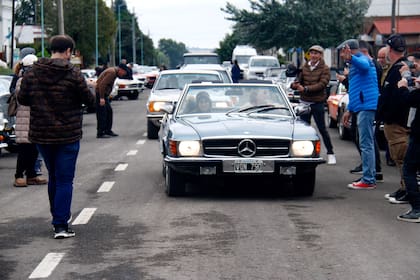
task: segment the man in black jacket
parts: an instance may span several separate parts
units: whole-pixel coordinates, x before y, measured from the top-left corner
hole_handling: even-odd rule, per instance
[[[420,194],[416,176],[417,172],[420,168],[420,79],[417,79],[417,88],[413,90],[409,91],[407,81],[404,77],[398,84],[399,90],[403,98],[415,111],[414,119],[409,118],[407,123],[411,128],[408,147],[404,160],[403,169],[403,176],[405,183],[407,193],[407,197],[412,209],[405,213],[397,217],[397,219],[402,221],[420,223]],[[400,70],[404,71],[404,67]]]

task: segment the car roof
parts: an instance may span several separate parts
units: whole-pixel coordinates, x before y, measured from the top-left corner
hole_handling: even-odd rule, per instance
[[[190,69],[207,70],[214,70],[221,71],[219,70],[224,70],[226,69],[221,66],[223,65],[217,64],[187,64],[185,65],[181,68],[186,70]]]
[[[215,70],[207,70],[195,69],[187,70],[181,69],[178,69],[174,70],[164,70],[158,73],[161,75],[172,74],[215,74],[219,75],[219,73]]]
[[[184,57],[187,56],[213,56],[218,57],[218,54],[217,53],[201,52],[194,52],[192,53],[184,53],[183,57],[184,55]]]

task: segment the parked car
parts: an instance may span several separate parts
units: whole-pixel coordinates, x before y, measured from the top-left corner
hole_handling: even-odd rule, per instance
[[[141,65],[134,64],[133,69],[133,79],[136,79],[144,83],[144,86],[148,88],[152,88],[155,81],[159,73],[159,69],[155,66],[151,66]]]
[[[274,57],[270,56],[262,56],[256,55],[258,56],[253,56],[249,59],[248,68],[244,69],[244,79],[248,80],[253,79],[263,79],[264,77],[265,72],[268,68],[279,67],[280,67],[280,65],[278,59]]]
[[[123,79],[117,78],[114,83],[114,87],[110,95],[110,99],[115,100],[117,100],[124,96],[128,98],[130,100],[134,100],[138,99],[139,94],[144,91],[144,82],[134,79],[133,80]]]
[[[189,53],[184,53],[183,57],[184,61],[183,60],[183,65],[192,64],[221,64],[218,54],[209,52],[193,52]]]
[[[162,106],[176,103],[182,90],[186,84],[199,81],[220,82],[222,81],[222,76],[216,71],[194,70],[164,70],[166,71],[161,71],[157,81],[151,91],[146,105],[147,109],[147,137],[150,139],[157,139],[161,121],[164,114],[161,110]]]
[[[7,101],[8,101],[10,95],[9,90],[11,80],[11,76],[1,76],[0,79],[0,153],[3,148],[10,152],[17,152],[17,147],[16,138],[14,130],[14,117],[9,117],[7,114],[8,109],[8,105]]]
[[[81,72],[84,76],[86,78],[96,78],[96,70],[94,69],[82,69]]]
[[[180,69],[187,70],[207,70],[216,71],[220,73],[222,77],[222,82],[225,83],[233,83],[231,76],[231,73],[226,70],[222,65],[218,64],[187,64],[189,65],[185,65]]]
[[[160,150],[163,157],[163,171],[167,196],[177,196],[186,194],[186,182],[203,179],[207,180],[221,178],[227,176],[241,178],[270,178],[279,188],[292,186],[297,195],[311,196],[314,191],[317,165],[326,162],[320,156],[320,140],[315,129],[298,118],[286,95],[279,86],[272,84],[201,84],[186,84],[177,104],[167,104],[161,108],[167,113],[163,119],[159,135]],[[207,95],[211,102],[211,109],[200,113],[190,109],[192,102],[196,104],[198,95]]]
[[[338,128],[339,133],[339,137],[344,140],[348,140],[351,139],[351,132],[350,127],[346,127],[343,122],[342,116],[347,111],[348,97],[347,90],[342,83],[338,83],[337,85],[332,85],[329,96],[327,100],[328,114],[328,126],[331,128]]]

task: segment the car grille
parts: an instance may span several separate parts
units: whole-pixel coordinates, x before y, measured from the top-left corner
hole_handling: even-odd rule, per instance
[[[243,139],[211,139],[203,141],[204,154],[207,156],[222,157],[242,157],[238,151],[238,147],[240,143]],[[290,142],[289,140],[281,139],[250,139],[255,143],[256,149],[255,155],[252,157],[281,157],[288,156],[289,152]]]

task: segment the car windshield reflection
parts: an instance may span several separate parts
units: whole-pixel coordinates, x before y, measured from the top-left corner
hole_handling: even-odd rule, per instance
[[[248,115],[253,114],[266,114],[286,116],[293,116],[289,105],[283,93],[275,86],[256,85],[256,86],[243,85],[221,86],[211,85],[207,86],[197,85],[197,86],[191,84],[179,102],[178,107],[177,115],[204,114],[216,113],[229,114],[239,114],[244,113]]]

